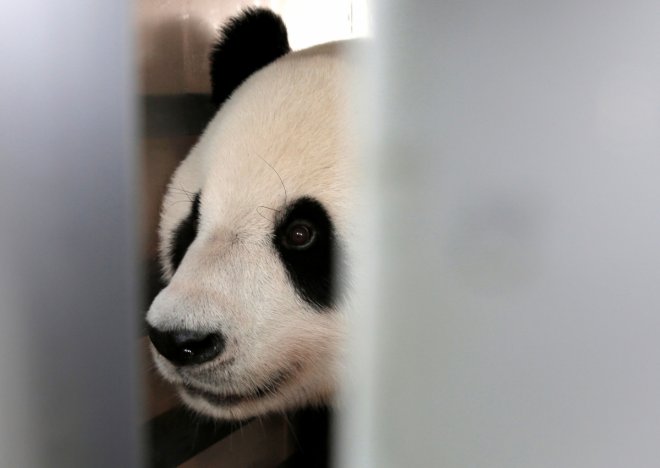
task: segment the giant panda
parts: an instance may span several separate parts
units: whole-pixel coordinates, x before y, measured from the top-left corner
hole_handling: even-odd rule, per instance
[[[342,274],[352,232],[351,211],[354,188],[354,146],[348,114],[347,80],[352,66],[348,51],[352,41],[328,43],[292,53],[282,19],[266,9],[249,9],[230,21],[222,30],[211,54],[212,99],[218,110],[192,150],[175,171],[163,201],[159,231],[159,257],[166,285],[148,308],[147,324],[156,366],[165,379],[173,383],[184,402],[196,411],[217,418],[234,420],[317,405],[326,405],[333,400],[343,359],[346,297]]]

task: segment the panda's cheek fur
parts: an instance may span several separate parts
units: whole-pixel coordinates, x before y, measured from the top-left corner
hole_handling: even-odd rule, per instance
[[[173,383],[181,385],[190,384],[215,393],[249,392],[255,384],[266,383],[270,377],[283,370],[296,369],[279,390],[261,402],[245,402],[238,406],[275,409],[289,407],[306,399],[321,400],[330,393],[329,370],[337,359],[334,354],[342,334],[341,316],[334,312],[319,314],[318,310],[297,295],[294,287],[289,283],[286,271],[273,254],[268,261],[246,263],[259,266],[245,269],[244,255],[239,246],[233,245],[234,252],[221,254],[222,262],[209,262],[211,250],[217,255],[218,245],[212,247],[201,244],[193,247],[168,286],[154,303],[148,317],[153,324],[167,327],[199,328],[222,331],[226,336],[226,349],[222,356],[212,362],[189,368],[177,368],[160,356],[156,356],[156,362],[162,374]],[[219,366],[218,361],[231,360],[231,366]],[[194,407],[207,406],[210,402],[197,402]],[[228,411],[220,407],[215,413]]]
[[[256,359],[244,364],[253,364],[239,367],[236,371],[240,374],[244,372],[245,381],[261,381],[274,370],[286,366],[293,367],[293,371],[287,380],[263,397],[245,400],[233,405],[218,404],[202,397],[182,390],[181,395],[188,405],[203,413],[221,418],[238,419],[245,418],[273,411],[281,411],[294,408],[304,404],[318,404],[327,402],[335,390],[334,386],[338,360],[332,351],[338,344],[333,337],[327,337],[328,327],[323,332],[313,338],[318,339],[323,335],[328,346],[307,348],[304,343],[292,341],[278,349],[278,353],[271,353],[270,360]],[[204,387],[213,393],[222,394],[228,390],[220,385],[216,387],[208,386]]]

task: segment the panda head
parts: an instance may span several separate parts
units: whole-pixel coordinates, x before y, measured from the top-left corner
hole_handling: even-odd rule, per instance
[[[266,10],[249,10],[226,25],[210,59],[213,99],[219,109],[195,147],[176,170],[163,202],[160,227],[160,259],[167,285],[153,301],[146,317],[156,365],[164,377],[174,384],[186,404],[203,413],[221,418],[237,419],[304,406],[327,403],[335,389],[344,333],[343,297],[337,279],[348,237],[352,182],[350,128],[346,114],[348,65],[344,51],[346,43],[326,44],[290,53],[286,29],[280,18]]]

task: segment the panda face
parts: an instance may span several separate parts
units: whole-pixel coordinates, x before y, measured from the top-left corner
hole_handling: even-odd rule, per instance
[[[174,174],[163,203],[160,230],[160,259],[168,284],[154,300],[147,315],[155,362],[162,375],[176,386],[183,400],[197,411],[220,418],[240,419],[260,414],[327,402],[334,392],[344,333],[343,299],[336,275],[350,235],[349,218],[352,188],[351,141],[345,109],[347,65],[339,42],[281,56],[245,79],[224,102],[199,141]]]

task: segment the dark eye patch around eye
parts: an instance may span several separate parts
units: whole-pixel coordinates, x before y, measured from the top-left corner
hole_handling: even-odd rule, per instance
[[[297,292],[309,303],[319,309],[333,306],[336,290],[335,270],[337,247],[333,223],[323,205],[314,199],[306,197],[297,200],[287,210],[284,217],[277,224],[274,234],[274,243],[276,248]],[[314,240],[308,246],[303,249],[292,248],[287,244],[286,237],[290,227],[301,222],[308,224],[314,231]]]
[[[178,225],[173,234],[170,249],[170,257],[173,270],[176,270],[185,256],[187,250],[194,240],[197,234],[199,222],[200,196],[200,191],[194,197],[189,215]]]

